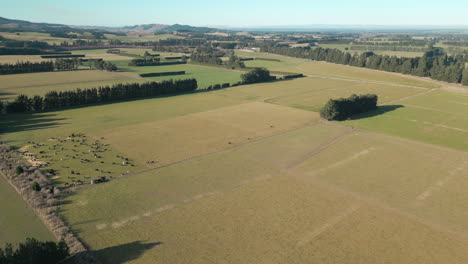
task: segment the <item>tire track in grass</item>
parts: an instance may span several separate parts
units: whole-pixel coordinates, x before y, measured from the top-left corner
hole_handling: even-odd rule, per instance
[[[301,247],[312,241],[317,237],[328,230],[332,228],[339,223],[344,220],[359,209],[361,206],[361,204],[356,203],[343,212],[333,217],[326,222],[320,227],[311,232],[307,233],[306,234],[296,245],[297,247]]]

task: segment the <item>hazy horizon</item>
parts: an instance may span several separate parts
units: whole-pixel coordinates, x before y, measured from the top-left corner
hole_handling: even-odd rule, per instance
[[[51,0],[39,2],[35,0],[18,0],[3,3],[0,16],[8,18],[39,22],[53,23],[82,26],[100,26],[115,27],[145,24],[186,24],[196,26],[206,26],[232,28],[267,27],[288,27],[314,25],[369,26],[398,27],[463,27],[468,26],[468,17],[463,15],[468,12],[468,4],[460,0],[446,0],[443,6],[434,0],[424,1],[410,1],[396,0],[391,3],[385,3],[368,0],[347,1],[337,0],[313,3],[309,1],[299,0],[289,1],[287,6],[282,2],[276,0],[255,2],[240,0],[232,4],[220,5],[218,1],[208,0],[199,1],[195,4],[187,0],[181,0],[176,3],[144,0],[130,1],[119,0],[115,1],[104,0],[100,1],[82,0],[79,5],[71,5],[65,1]]]

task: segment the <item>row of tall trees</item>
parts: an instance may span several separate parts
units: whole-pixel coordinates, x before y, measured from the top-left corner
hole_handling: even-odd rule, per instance
[[[131,60],[128,64],[130,66],[151,66],[158,65],[160,62],[160,58],[156,57],[152,57],[146,56],[146,57],[139,59],[135,59]]]
[[[31,97],[24,95],[20,95],[13,101],[6,104],[6,113],[31,112],[40,112],[60,108],[90,104],[103,103],[129,100],[137,98],[150,97],[171,94],[189,92],[197,89],[197,83],[196,79],[186,79],[184,80],[168,80],[160,82],[117,84],[111,86],[107,86],[85,89],[79,89],[67,91],[50,91],[43,97],[38,95]]]
[[[13,64],[0,64],[0,75],[9,74],[29,73],[38,72],[45,72],[54,71],[55,69],[54,62],[52,61],[34,62],[25,61],[27,62],[17,62]]]
[[[303,48],[277,47],[273,45],[265,45],[261,47],[261,51],[294,57],[334,63],[380,70],[408,74],[425,77],[430,77],[434,79],[448,82],[459,83],[464,79],[463,74],[465,66],[463,55],[449,56],[443,53],[439,50],[432,50],[425,53],[422,57],[410,58],[382,55],[378,55],[372,52],[364,52],[360,54],[354,54],[336,49],[323,48],[319,47],[315,48]]]
[[[321,108],[320,114],[322,118],[329,120],[344,120],[348,118],[353,115],[373,110],[377,108],[377,103],[378,99],[377,95],[373,94],[369,94],[359,95],[353,94],[348,98],[330,99],[322,109]]]
[[[116,65],[108,61],[105,61],[101,59],[89,59],[88,62],[88,66],[93,69],[96,69],[106,71],[117,71],[118,69]]]

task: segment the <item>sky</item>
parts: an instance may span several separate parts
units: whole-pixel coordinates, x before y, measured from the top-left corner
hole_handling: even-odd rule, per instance
[[[468,0],[393,0],[389,1],[379,0],[298,0],[237,0],[233,1],[213,0],[164,0],[78,0],[1,0],[0,16],[8,18],[26,20],[34,22],[44,22],[77,25],[117,26],[144,24],[186,24],[196,26],[258,27],[259,26],[299,25],[332,24],[341,25],[468,25]]]

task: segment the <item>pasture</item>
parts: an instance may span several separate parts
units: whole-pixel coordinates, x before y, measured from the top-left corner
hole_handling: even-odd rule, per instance
[[[0,240],[0,247],[4,249],[5,243],[17,243],[22,242],[29,237],[34,237],[43,240],[54,240],[54,238],[44,225],[36,216],[23,200],[19,194],[11,187],[4,177],[0,175],[0,209],[2,213],[0,215]]]
[[[410,264],[464,263],[468,257],[467,193],[468,184],[467,95],[439,90],[439,83],[395,74],[259,53],[237,53],[243,57],[263,56],[282,60],[278,62],[262,60],[252,61],[271,70],[304,73],[307,77],[286,81],[238,86],[220,90],[91,106],[44,113],[0,115],[0,139],[19,147],[26,147],[58,173],[54,178],[58,185],[68,186],[102,176],[112,178],[109,182],[94,185],[82,184],[60,207],[62,216],[80,238],[103,263],[406,263]],[[0,87],[1,93],[40,93],[46,90],[114,82],[158,80],[163,78],[134,78],[140,73],[186,70],[185,78],[196,77],[201,89],[212,84],[239,81],[241,72],[195,65],[130,67],[122,55],[116,62],[124,72],[114,73],[91,71],[10,75]],[[331,98],[346,97],[353,93],[376,93],[379,97],[379,109],[343,122],[320,121],[317,111]],[[103,54],[101,49],[87,54]],[[135,55],[144,50],[134,50]]]
[[[463,179],[466,172],[457,168],[465,164],[467,155],[453,150],[444,150],[442,157],[439,148],[415,142],[358,131],[336,125],[311,125],[249,144],[207,155],[84,190],[71,198],[71,203],[64,206],[64,216],[84,239],[107,264],[116,261],[122,256],[116,251],[122,246],[139,257],[127,260],[131,263],[194,263],[215,262],[219,258],[231,263],[259,262],[264,263],[304,262],[345,263],[350,257],[353,261],[365,263],[381,260],[402,263],[437,263],[438,259],[460,260],[466,258],[466,238],[462,233],[467,231],[463,216],[467,213],[461,202],[465,195],[462,188],[450,185],[457,179]],[[435,200],[445,186],[437,187],[440,180],[447,184],[448,191],[458,193],[451,199]],[[428,250],[436,250],[436,256],[421,255]],[[369,167],[369,172],[362,173],[362,166]],[[359,254],[370,247],[373,252]],[[136,242],[141,242],[140,246],[130,247]]]
[[[380,113],[378,109],[374,114],[369,112],[370,117],[364,118],[356,117],[356,120],[346,121],[346,125],[352,125],[364,129],[407,138],[414,139],[430,143],[444,146],[464,151],[468,151],[468,121],[467,117],[468,111],[468,97],[464,94],[441,91],[435,91],[418,96],[398,101],[393,103],[403,106],[397,109],[384,113]]]

